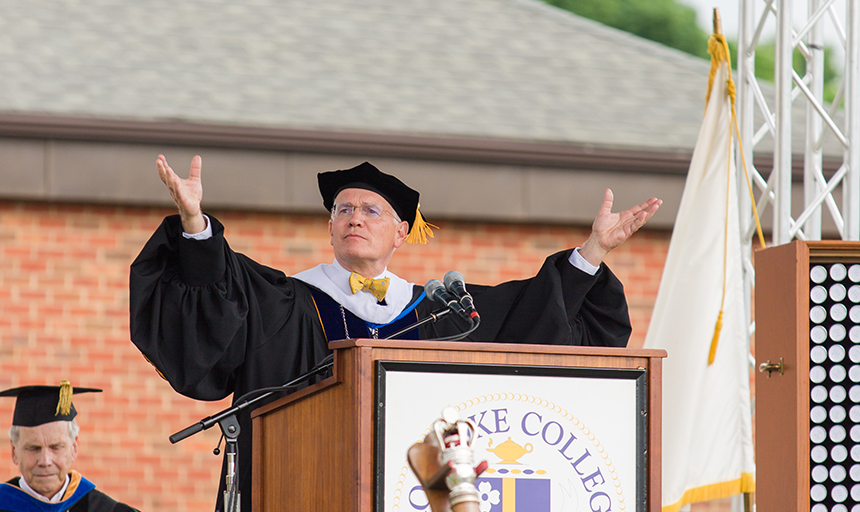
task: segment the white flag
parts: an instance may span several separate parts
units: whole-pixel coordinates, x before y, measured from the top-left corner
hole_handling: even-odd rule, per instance
[[[727,84],[730,74],[725,53],[715,58],[712,50],[713,85],[687,177],[650,326],[646,336],[645,347],[666,349],[668,356],[663,363],[662,512],[676,512],[682,505],[754,491],[754,457],[750,407],[748,329],[744,308],[741,243],[736,175],[731,141],[732,107]],[[709,354],[721,316],[713,364],[708,364]]]

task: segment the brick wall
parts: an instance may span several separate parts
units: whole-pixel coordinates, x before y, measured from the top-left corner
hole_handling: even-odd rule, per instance
[[[198,402],[178,396],[155,372],[128,340],[128,266],[169,209],[0,202],[0,389],[27,384],[56,384],[65,377],[76,386],[104,388],[105,394],[76,396],[81,434],[78,460],[73,466],[111,496],[145,511],[211,512],[220,468],[220,458],[212,454],[220,433],[216,427],[171,446],[167,436],[229,405],[228,401]],[[428,246],[405,246],[398,250],[389,269],[415,283],[442,277],[447,270],[458,269],[471,282],[490,284],[533,276],[547,255],[582,242],[588,234],[588,228],[532,225],[509,225],[457,222],[436,222],[441,228]],[[289,274],[333,259],[327,236],[327,216],[213,212],[225,225],[227,238],[234,249]],[[669,232],[642,231],[609,256],[608,263],[626,287],[634,330],[630,346],[637,347],[643,343],[669,243]],[[0,443],[7,443],[13,399],[0,399]],[[4,481],[18,473],[9,456],[0,457],[0,477]]]

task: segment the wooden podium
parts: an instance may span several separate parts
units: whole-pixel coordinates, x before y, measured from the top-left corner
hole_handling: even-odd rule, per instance
[[[402,489],[405,475],[385,475],[386,436],[405,429],[408,440],[419,441],[442,410],[437,408],[417,420],[421,428],[404,429],[404,421],[392,419],[399,413],[415,416],[393,402],[395,394],[415,393],[417,406],[437,398],[435,382],[478,382],[484,378],[504,383],[505,391],[478,395],[464,388],[465,396],[476,396],[460,405],[488,403],[496,419],[474,418],[484,422],[479,431],[497,452],[508,456],[543,450],[566,464],[565,469],[583,482],[575,482],[580,494],[588,493],[595,508],[608,499],[623,500],[615,510],[632,511],[661,510],[661,364],[666,351],[656,350],[489,343],[357,339],[330,343],[335,352],[333,376],[253,411],[253,512],[296,510],[352,511],[428,510],[414,504],[415,490]],[[504,493],[491,496],[495,501],[513,499],[518,488],[520,498],[528,497],[524,485],[553,485],[551,480],[525,480],[529,477],[546,476],[544,468],[509,460],[492,474],[505,486]],[[626,454],[604,443],[598,428],[590,429],[575,410],[579,404],[596,403],[600,418],[612,423],[611,415],[618,414],[630,425],[622,426]],[[621,390],[624,405],[617,406],[600,396],[602,388]],[[567,409],[539,397],[559,392],[573,400]],[[388,448],[388,456],[405,461],[410,442]],[[421,378],[430,384],[415,389],[395,384],[401,378]],[[537,409],[521,417],[506,416],[508,409],[530,406]],[[561,393],[567,383],[583,385],[588,392]],[[635,469],[635,478],[618,476],[627,460]],[[515,387],[525,382],[541,391],[519,393]],[[543,386],[543,379],[554,379],[563,386]],[[526,433],[513,440],[520,427]],[[489,480],[482,488],[491,494]],[[508,398],[513,401],[509,407],[502,401]]]

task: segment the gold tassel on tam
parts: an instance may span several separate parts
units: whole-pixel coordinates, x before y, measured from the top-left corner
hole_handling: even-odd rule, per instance
[[[69,415],[71,411],[73,390],[72,386],[68,380],[62,380],[60,385],[59,398],[55,415]]]
[[[406,242],[410,244],[426,244],[429,238],[433,238],[433,234],[431,228],[439,229],[437,226],[427,223],[423,218],[420,212],[420,202],[416,209],[416,216],[412,228],[406,238]]]

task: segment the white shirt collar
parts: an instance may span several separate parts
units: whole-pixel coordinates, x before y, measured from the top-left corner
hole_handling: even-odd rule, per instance
[[[20,488],[35,497],[47,502],[56,503],[60,502],[66,491],[70,483],[70,479],[68,475],[66,475],[65,483],[58,493],[49,499],[40,494],[29,486],[23,476],[19,478],[19,484]]]
[[[362,291],[352,295],[349,285],[349,277],[351,272],[342,267],[335,258],[332,264],[322,264],[294,275],[293,277],[317,288],[324,292],[345,308],[363,320],[375,324],[384,325],[394,321],[411,301],[413,294],[413,284],[402,279],[386,269],[379,275],[372,278],[390,278],[390,283],[385,299],[386,305],[379,305],[374,297],[369,293]]]

